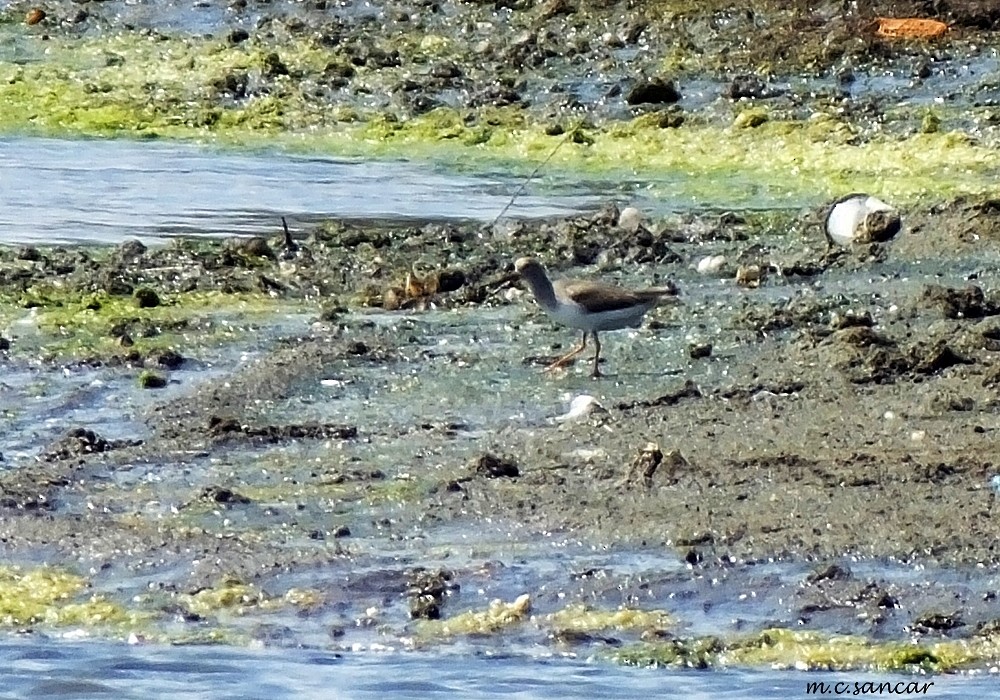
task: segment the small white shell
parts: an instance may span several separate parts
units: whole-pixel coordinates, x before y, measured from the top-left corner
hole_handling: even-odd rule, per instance
[[[853,194],[839,200],[833,204],[828,213],[825,224],[826,232],[830,240],[841,246],[850,246],[854,241],[864,237],[869,215],[875,212],[883,212],[892,213],[896,211],[892,206],[872,196],[865,194]]]
[[[631,233],[635,233],[643,223],[644,216],[638,208],[629,206],[625,208],[620,212],[617,224],[618,227]]]
[[[559,422],[563,422],[581,419],[594,412],[606,412],[602,405],[592,396],[588,395],[578,395],[571,400],[570,404],[570,408],[568,412],[553,419]]]
[[[719,273],[726,261],[725,257],[721,255],[707,256],[698,261],[695,268],[698,273],[704,275],[714,275]]]

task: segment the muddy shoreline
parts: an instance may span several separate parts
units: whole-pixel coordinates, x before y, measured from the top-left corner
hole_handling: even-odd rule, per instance
[[[3,363],[11,373],[88,376],[133,395],[131,432],[108,439],[93,424],[49,422],[44,443],[6,455],[0,482],[0,535],[8,560],[90,568],[124,592],[155,578],[160,597],[140,596],[145,614],[190,617],[202,624],[236,600],[249,618],[299,590],[284,583],[318,569],[340,572],[306,596],[309,615],[356,609],[376,585],[394,628],[407,629],[407,616],[447,618],[462,609],[447,585],[412,577],[422,569],[436,571],[454,533],[516,524],[519,557],[537,558],[554,535],[609,552],[641,552],[678,571],[635,600],[663,604],[681,589],[723,604],[753,584],[755,568],[776,563],[799,571],[798,594],[773,603],[789,583],[760,583],[760,596],[774,605],[772,618],[736,626],[741,635],[778,624],[894,641],[918,633],[940,639],[991,639],[995,582],[990,574],[946,593],[882,578],[869,564],[960,573],[993,571],[998,563],[994,476],[997,304],[990,239],[996,211],[990,201],[958,201],[904,213],[905,229],[892,243],[829,251],[818,224],[823,212],[669,218],[624,231],[612,206],[585,216],[484,227],[430,222],[406,228],[342,222],[319,226],[307,237],[174,244],[163,248],[5,249],[1,274],[9,332]],[[573,341],[573,334],[543,319],[512,273],[512,261],[523,252],[538,252],[557,274],[680,285],[683,303],[658,310],[640,334],[610,334],[604,380],[591,381],[584,360],[560,376],[542,373],[542,362]],[[706,252],[755,263],[768,272],[756,288],[740,287],[732,275],[705,277],[692,268]],[[486,542],[442,568],[458,589],[507,557]],[[350,571],[393,545],[406,548],[405,567],[358,579]],[[217,313],[245,305],[259,293],[253,322],[220,339]],[[555,424],[560,405],[576,394],[593,394],[604,410]],[[582,599],[607,604],[628,577],[609,569]],[[692,663],[671,641],[672,658],[633,649],[623,660]],[[546,575],[531,576],[534,610],[548,611]],[[743,642],[727,642],[701,660],[711,666],[719,653],[750,659]],[[504,600],[524,592],[499,576],[493,585]],[[488,408],[492,401],[524,414],[513,422]],[[244,347],[243,360],[222,360],[226,349]],[[20,339],[25,314],[34,320],[33,336]],[[721,575],[729,582],[720,592],[702,586]],[[186,301],[213,293],[211,310]],[[27,428],[8,407],[8,429]],[[597,636],[569,643],[606,646]],[[689,352],[694,345],[712,345],[710,354]],[[416,248],[425,267],[409,267]]]
[[[830,248],[821,229],[826,210],[695,211],[625,224],[617,204],[573,218],[478,223],[331,220],[288,239],[277,225],[267,236],[219,241],[176,240],[162,247],[0,247],[0,363],[4,367],[0,475],[0,618],[9,629],[51,635],[70,627],[140,643],[230,643],[353,649],[517,646],[641,663],[944,671],[992,668],[1000,660],[996,436],[1000,340],[998,204],[987,192],[1000,138],[990,71],[997,3],[953,3],[943,39],[903,41],[873,35],[875,16],[921,14],[923,3],[755,3],[749,12],[714,3],[593,6],[557,0],[543,3],[386,4],[374,14],[346,14],[326,4],[202,3],[215,14],[202,34],[128,16],[122,2],[54,2],[27,22],[32,3],[15,3],[1,17],[15,54],[2,65],[0,127],[7,133],[194,138],[243,146],[274,142],[364,155],[437,154],[454,164],[476,153],[531,171],[536,163],[606,176],[685,172],[698,201],[717,201],[734,172],[821,200],[872,186],[901,209],[903,229],[890,243]],[[556,375],[541,369],[576,338],[540,315],[512,272],[515,258],[536,254],[557,275],[592,276],[637,285],[678,284],[682,303],[657,309],[640,331],[608,334],[603,381],[590,381],[585,360]],[[558,419],[584,393],[601,408],[576,419]],[[696,269],[710,256],[725,256],[720,266]]]

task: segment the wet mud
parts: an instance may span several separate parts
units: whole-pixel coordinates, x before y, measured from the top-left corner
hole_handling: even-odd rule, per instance
[[[173,245],[157,248],[7,250],[1,271],[9,318],[30,310],[37,325],[29,343],[15,321],[5,333],[4,364],[11,376],[79,373],[143,399],[131,410],[131,429],[111,437],[86,421],[49,423],[47,442],[6,451],[0,478],[0,538],[10,561],[93,570],[92,585],[151,619],[142,638],[231,642],[356,644],[360,633],[399,641],[412,632],[426,644],[529,626],[558,648],[615,650],[629,663],[714,664],[774,645],[746,638],[766,629],[803,627],[819,634],[853,634],[875,646],[860,664],[871,668],[962,667],[992,660],[998,533],[994,458],[998,342],[995,260],[986,240],[995,211],[987,201],[956,201],[904,212],[904,230],[890,243],[831,250],[821,230],[822,209],[785,214],[685,215],[623,229],[616,206],[569,219],[481,224],[330,222],[299,238]],[[644,332],[608,334],[604,379],[590,380],[588,359],[551,374],[532,358],[568,347],[576,335],[542,317],[513,272],[513,259],[530,251],[559,275],[610,278],[626,284],[678,284],[682,303],[655,310]],[[179,312],[187,294],[216,294],[210,313],[198,306],[170,347],[134,357],[118,345],[46,350],[46,337],[71,334],[72,318],[59,316],[110,280],[118,280],[117,300],[92,310],[108,333],[156,301]],[[205,314],[217,314],[264,289],[270,302],[264,313],[291,320],[207,343],[197,337]],[[747,288],[733,271],[701,274],[694,268],[707,253],[755,263],[768,274]],[[928,657],[879,645],[915,636],[939,644],[974,639],[978,655],[956,659],[945,646]],[[559,541],[605,554],[591,571],[573,556],[548,573],[541,563]],[[674,622],[594,622],[592,615],[624,605],[627,611],[662,607]],[[313,620],[306,629],[256,619],[284,609]],[[559,405],[582,393],[594,397],[589,410],[558,417]],[[150,365],[165,377],[164,389],[150,389],[135,380]],[[32,409],[7,406],[7,425],[24,428]],[[485,591],[514,607],[485,607]],[[513,553],[524,565],[516,575],[504,563]]]
[[[0,475],[0,620],[27,634],[74,625],[137,642],[246,643],[354,648],[493,648],[498,642],[645,663],[935,671],[991,667],[1000,657],[996,438],[1000,340],[996,199],[971,196],[901,204],[902,229],[843,249],[830,245],[822,229],[826,211],[698,211],[662,218],[627,216],[616,206],[565,219],[474,224],[433,221],[330,221],[307,231],[217,242],[176,241],[153,249],[133,241],[114,248],[6,248],[0,251],[0,363],[4,367]],[[849,95],[853,83],[884,70],[914,83],[941,77],[972,116],[942,113],[971,132],[947,140],[957,148],[996,138],[990,85],[956,78],[999,16],[994,2],[950,3],[947,39],[903,42],[874,34],[876,16],[921,14],[927,3],[758,3],[740,11],[713,3],[600,5],[561,2],[386,6],[373,14],[331,18],[325,1],[271,11],[269,3],[203,4],[234,25],[210,54],[255,53],[192,70],[205,46],[184,49],[185,73],[206,80],[175,85],[120,114],[90,108],[116,89],[106,76],[67,96],[97,125],[72,123],[86,133],[213,131],[238,123],[264,134],[360,120],[369,142],[389,142],[421,116],[434,115],[432,140],[484,145],[528,119],[580,149],[621,136],[616,119],[663,131],[722,124],[727,135],[782,119],[808,123],[817,106],[838,111],[837,124],[807,138],[850,148],[939,131],[937,113],[894,106],[899,90]],[[655,310],[642,330],[607,335],[603,380],[590,381],[586,358],[556,374],[542,371],[576,336],[544,319],[519,283],[512,261],[534,254],[556,275],[600,277],[631,285],[678,285],[683,303]],[[12,3],[3,22],[22,21],[38,42],[115,36],[121,52],[100,53],[102,69],[126,66],[169,32],[117,15],[123,3]],[[23,90],[14,125],[46,76],[42,58],[23,46],[5,94]],[[725,100],[677,100],[707,72],[723,76]],[[787,75],[809,73],[828,81],[824,89],[785,85]],[[491,29],[497,12],[519,28],[507,38]],[[850,191],[850,164],[825,164]],[[593,397],[580,412],[561,413],[580,394]]]

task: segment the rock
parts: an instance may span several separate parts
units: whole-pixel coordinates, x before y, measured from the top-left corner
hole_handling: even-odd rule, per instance
[[[760,98],[765,96],[766,86],[764,82],[756,76],[750,75],[740,75],[735,77],[726,90],[726,95],[731,99],[735,100],[743,98],[755,99]]]
[[[205,488],[199,495],[197,499],[226,505],[247,504],[251,503],[251,499],[228,488],[214,485]]]
[[[142,372],[138,378],[138,383],[141,389],[157,389],[165,387],[167,384],[167,379],[164,377],[154,372],[146,370]]]
[[[27,12],[25,18],[25,23],[28,25],[36,25],[43,21],[47,16],[44,10],[36,7]]]
[[[160,306],[161,300],[155,291],[147,287],[142,287],[134,291],[133,295],[139,308],[152,308]]]
[[[184,363],[185,359],[181,354],[173,350],[168,349],[159,354],[157,358],[157,364],[172,370],[180,367]]]
[[[767,122],[769,118],[767,112],[761,109],[747,109],[736,116],[733,122],[733,127],[739,129],[757,128]]]
[[[467,280],[465,273],[460,269],[452,268],[441,271],[438,275],[437,280],[437,293],[448,293],[458,290],[466,284]]]
[[[681,100],[681,95],[672,81],[665,80],[657,77],[638,83],[630,89],[626,96],[626,103],[630,105],[647,104],[670,104]]]
[[[711,356],[713,349],[712,343],[695,343],[690,346],[689,351],[689,356],[693,359],[703,359]]]
[[[233,45],[237,45],[249,39],[249,34],[245,29],[237,28],[230,32],[227,38],[228,42]]]
[[[856,193],[840,198],[831,205],[825,220],[825,233],[829,241],[842,246],[849,246],[855,243],[884,243],[889,241],[901,230],[901,220],[899,214],[893,207],[874,197],[863,193]]]
[[[289,75],[289,71],[287,67],[282,61],[277,53],[271,52],[265,56],[262,63],[262,74],[266,77],[270,78]]]
[[[488,478],[515,478],[520,476],[520,472],[516,463],[510,457],[499,457],[491,453],[485,453],[476,461],[475,472]]]
[[[276,255],[264,237],[255,236],[239,242],[239,250],[247,256],[256,257],[263,257],[271,259],[276,259]]]
[[[737,285],[746,288],[756,288],[760,286],[765,276],[765,271],[760,265],[741,265],[736,272],[735,280]]]
[[[981,287],[972,284],[964,289],[957,289],[933,284],[925,285],[920,298],[921,304],[927,307],[939,309],[945,317],[951,319],[978,318],[1000,314],[1000,305],[993,301],[986,298]]]

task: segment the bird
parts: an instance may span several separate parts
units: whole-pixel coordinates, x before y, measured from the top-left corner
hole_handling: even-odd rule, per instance
[[[583,331],[582,343],[546,368],[550,370],[564,366],[586,349],[588,336],[592,336],[596,348],[591,376],[595,378],[602,376],[599,367],[601,346],[598,333],[630,327],[639,327],[646,313],[664,297],[675,297],[679,292],[672,283],[669,287],[634,290],[594,281],[560,279],[555,281],[550,280],[545,267],[534,257],[521,257],[514,262],[516,271],[529,287],[536,301],[551,318],[560,323]]]

